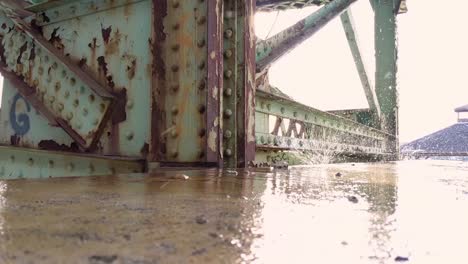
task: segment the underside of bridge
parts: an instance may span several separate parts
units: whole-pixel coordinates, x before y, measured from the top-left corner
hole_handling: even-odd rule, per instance
[[[273,163],[286,160],[290,163],[302,162],[293,154],[333,156],[341,160],[392,160],[398,158],[398,103],[396,82],[397,64],[396,16],[406,11],[406,0],[370,0],[375,16],[375,84],[370,82],[369,73],[364,66],[350,7],[359,0],[203,0],[193,1],[171,0],[103,0],[81,1],[76,0],[30,1],[1,0],[0,5],[0,70],[4,79],[0,121],[0,178],[103,175],[146,171],[163,166],[241,168],[260,163]],[[333,19],[341,19],[363,88],[369,105],[368,109],[325,112],[296,102],[268,82],[269,67],[284,55],[323,28]],[[254,30],[254,13],[314,6],[321,6],[318,10],[289,28],[264,40],[257,39]]]

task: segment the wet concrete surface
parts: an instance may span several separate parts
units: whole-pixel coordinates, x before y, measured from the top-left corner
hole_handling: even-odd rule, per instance
[[[237,175],[230,172],[220,173],[214,170],[176,172],[160,172],[149,175],[123,175],[119,176],[7,181],[0,182],[0,263],[425,263],[468,263],[468,164],[458,162],[406,161],[387,164],[357,164],[325,165],[267,173],[239,171]]]

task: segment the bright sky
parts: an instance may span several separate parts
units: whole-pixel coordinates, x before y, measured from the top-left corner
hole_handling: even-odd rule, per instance
[[[400,141],[406,142],[429,134],[456,122],[454,108],[468,103],[468,38],[466,34],[466,10],[468,10],[468,0],[450,0],[450,13],[446,10],[439,0],[408,0],[409,13],[398,16],[399,36],[398,86],[400,97]],[[368,107],[339,18],[336,19],[307,41],[277,62],[271,69],[270,82],[297,100],[322,110],[360,108]],[[373,81],[375,69],[374,65],[373,16],[369,1],[361,0],[352,7],[353,13],[368,70]],[[269,36],[273,35],[311,13],[315,8],[281,12]],[[262,38],[266,36],[275,20],[276,12],[265,14],[258,14],[256,18],[257,35]]]

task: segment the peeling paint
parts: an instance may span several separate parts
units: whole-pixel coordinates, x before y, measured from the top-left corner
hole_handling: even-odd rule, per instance
[[[213,131],[210,131],[208,138],[208,146],[211,151],[216,152],[217,150],[217,139],[218,133],[216,131],[212,130]]]

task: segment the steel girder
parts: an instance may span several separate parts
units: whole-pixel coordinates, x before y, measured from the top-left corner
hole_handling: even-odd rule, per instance
[[[61,0],[45,1],[26,7],[21,2],[1,1],[3,11],[1,32],[3,52],[1,68],[6,79],[3,94],[3,108],[0,114],[0,144],[6,146],[0,149],[3,161],[10,159],[8,152],[16,152],[14,165],[3,163],[0,172],[13,177],[33,177],[32,169],[38,169],[40,176],[54,176],[73,171],[70,175],[85,175],[89,163],[96,159],[129,161],[133,171],[144,171],[147,167],[141,160],[158,165],[244,167],[254,159],[255,151],[301,150],[364,155],[386,156],[396,140],[392,135],[332,114],[323,112],[297,103],[290,99],[262,92],[255,94],[255,40],[253,30],[254,1],[217,0],[213,1],[125,0],[97,0],[93,1]],[[334,0],[315,14],[315,19],[306,20],[300,30],[313,32],[356,0]],[[125,167],[100,165],[99,174],[108,173],[129,172]],[[61,155],[85,161],[72,165],[59,161]],[[392,65],[382,58],[381,70]],[[388,109],[385,103],[381,112],[391,117]],[[301,33],[295,32],[293,39],[299,42]],[[17,167],[29,167],[18,174]],[[270,127],[271,120],[275,122],[273,132]],[[368,114],[363,111],[356,120]],[[51,163],[55,169],[47,170]]]
[[[57,1],[35,1],[35,6],[13,5],[8,1],[0,1],[2,9],[10,15],[2,15],[2,68],[5,78],[0,144],[49,151],[77,152],[116,157],[129,157],[163,165],[167,164],[240,167],[245,166],[255,158],[254,109],[255,95],[255,39],[253,29],[254,1],[203,1],[97,0],[93,1],[61,0]],[[81,141],[85,134],[90,141]],[[83,128],[90,128],[94,133],[89,133]]]
[[[265,12],[279,10],[284,10],[298,8],[303,8],[309,6],[316,6],[324,4],[328,2],[330,2],[326,0],[257,0],[256,2],[258,11],[263,11]]]
[[[263,40],[257,43],[257,72],[260,72],[270,66],[270,65],[293,49],[298,45],[309,38],[328,23],[348,8],[352,4],[358,0],[335,0],[320,9],[294,25],[271,37],[265,40]]]
[[[358,123],[350,119],[335,115],[331,113],[318,110],[308,106],[303,105],[287,98],[261,91],[257,91],[256,118],[256,132],[257,148],[269,150],[294,150],[317,151],[327,152],[331,155],[335,155],[339,153],[354,155],[369,155],[389,157],[393,155],[393,146],[396,141],[395,136],[377,129]],[[275,121],[273,128],[272,127],[271,121]]]
[[[264,12],[277,11],[282,10],[295,9],[302,8],[310,6],[317,6],[328,3],[334,0],[256,0],[257,7],[257,11]],[[406,5],[407,0],[398,0],[396,9],[399,14],[402,14],[408,12],[407,3]],[[369,1],[375,1],[371,0]]]
[[[395,135],[398,139],[398,103],[397,78],[397,61],[398,53],[396,16],[395,7],[399,5],[399,0],[374,0],[375,26],[375,50],[376,66],[375,85],[376,93],[381,109],[381,129],[390,134]],[[392,147],[397,159],[399,151],[398,142]]]
[[[357,33],[355,27],[351,9],[347,9],[340,17],[353,58],[365,93],[368,104],[373,116],[373,124],[380,126],[380,120],[381,112],[380,107],[375,91],[374,86],[371,82],[362,56],[362,52],[360,48]]]

